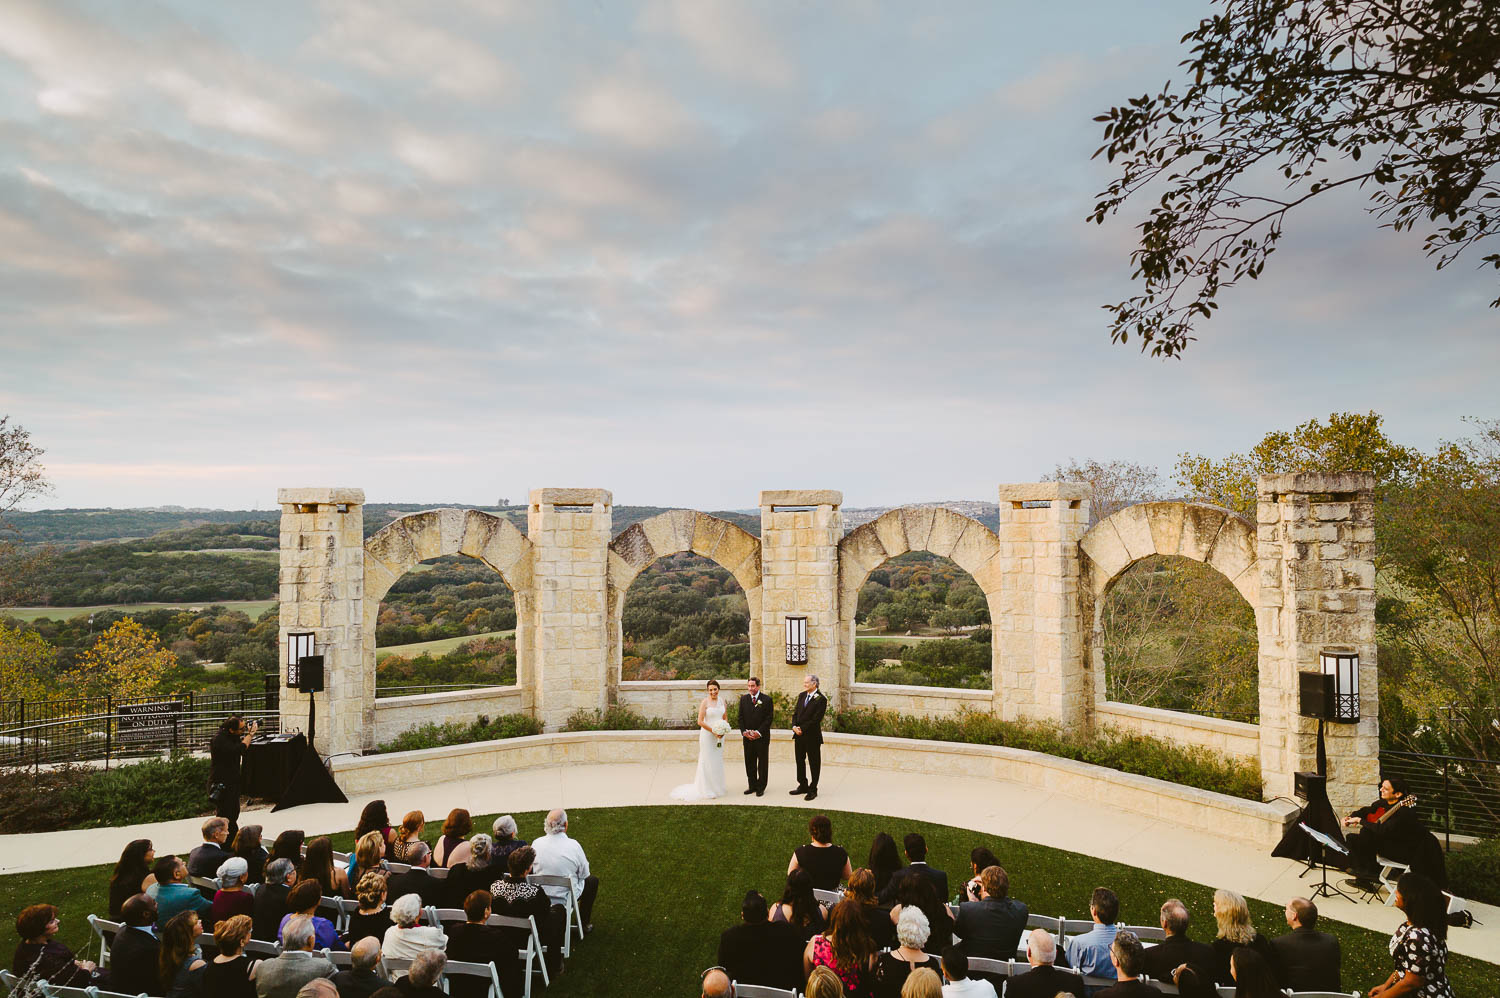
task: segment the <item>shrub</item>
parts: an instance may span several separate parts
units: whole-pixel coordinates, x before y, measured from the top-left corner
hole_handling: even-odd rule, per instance
[[[1462,891],[1465,898],[1491,904],[1500,904],[1500,839],[1490,838],[1479,842],[1466,848],[1448,853],[1447,862],[1447,877],[1450,885],[1463,884]]]
[[[667,722],[658,718],[648,719],[629,706],[613,705],[603,710],[586,711],[579,709],[565,721],[563,730],[569,732],[582,731],[662,729],[669,727]]]
[[[539,734],[543,731],[541,722],[525,714],[505,714],[492,720],[486,715],[480,715],[472,722],[426,723],[403,732],[394,739],[377,747],[374,754],[422,749]]]
[[[103,827],[190,817],[212,812],[206,793],[210,760],[180,754],[164,759],[155,759],[106,770],[64,766],[33,773],[25,768],[0,770],[0,833],[51,831],[68,828]]]

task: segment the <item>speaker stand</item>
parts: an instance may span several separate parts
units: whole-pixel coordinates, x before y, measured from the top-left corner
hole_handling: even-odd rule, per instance
[[[347,803],[348,799],[340,789],[315,748],[316,718],[315,694],[310,692],[308,734],[306,748],[291,780],[283,792],[273,812],[305,804],[322,803]]]

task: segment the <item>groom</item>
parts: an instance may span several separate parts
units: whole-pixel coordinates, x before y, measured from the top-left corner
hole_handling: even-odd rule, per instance
[[[747,684],[748,692],[740,697],[738,707],[739,727],[742,733],[744,760],[748,786],[744,793],[763,796],[767,785],[769,746],[769,740],[774,710],[771,698],[761,693],[759,678],[751,677]]]
[[[797,700],[793,713],[794,747],[798,781],[797,788],[788,793],[795,795],[805,795],[807,802],[817,798],[817,788],[821,765],[821,751],[822,739],[821,724],[827,708],[827,701],[819,688],[818,676],[809,674],[804,680],[804,692]],[[805,765],[810,769],[811,780],[807,780]]]

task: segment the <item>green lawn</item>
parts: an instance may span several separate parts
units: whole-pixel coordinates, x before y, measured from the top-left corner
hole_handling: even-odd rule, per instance
[[[683,806],[573,810],[570,832],[584,844],[602,887],[593,918],[597,931],[579,946],[547,994],[551,998],[616,994],[678,996],[695,994],[701,970],[714,963],[719,932],[736,922],[744,891],[756,887],[773,902],[779,895],[791,849],[806,841],[806,820],[812,812],[804,808]],[[1013,893],[1037,913],[1085,918],[1092,888],[1107,884],[1121,896],[1123,920],[1154,925],[1161,902],[1171,895],[1185,900],[1194,919],[1192,935],[1202,941],[1212,936],[1211,888],[1080,855],[945,826],[858,814],[826,812],[833,819],[835,841],[849,848],[858,867],[874,834],[883,829],[898,838],[915,829],[927,837],[932,865],[948,871],[951,885],[968,872],[968,852],[978,844],[993,848],[1010,874]],[[23,905],[44,901],[61,907],[61,940],[79,951],[90,937],[84,916],[104,910],[109,866],[0,877],[0,957],[7,961],[15,946],[13,918]],[[1319,927],[1338,934],[1344,951],[1344,987],[1364,992],[1389,974],[1388,935],[1324,920]],[[1456,956],[1448,968],[1457,995],[1477,997],[1494,994],[1497,966]],[[1255,925],[1269,936],[1286,931],[1280,906],[1251,901]],[[516,813],[523,838],[540,834],[540,813]],[[334,835],[336,849],[352,847],[352,833]],[[475,821],[487,829],[493,815]],[[284,828],[281,815],[269,827]]]
[[[468,642],[491,638],[512,638],[516,630],[509,630],[486,632],[470,635],[378,648],[376,652],[377,661],[391,655],[399,655],[409,658],[413,658],[423,654],[438,656],[445,654]]]
[[[26,607],[0,608],[0,617],[11,616],[30,623],[45,616],[57,620],[70,619],[101,611],[112,610],[129,612],[135,610],[176,609],[184,610],[214,606],[244,612],[253,620],[266,611],[278,605],[278,599],[261,600],[182,603],[162,603],[120,604],[80,607]]]

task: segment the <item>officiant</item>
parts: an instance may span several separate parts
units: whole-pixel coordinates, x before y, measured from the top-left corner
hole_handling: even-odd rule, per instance
[[[744,761],[748,787],[743,793],[763,796],[767,785],[769,750],[769,741],[774,711],[773,703],[770,696],[761,692],[759,678],[751,677],[747,684],[748,692],[740,697],[738,707],[738,719],[744,750]]]

